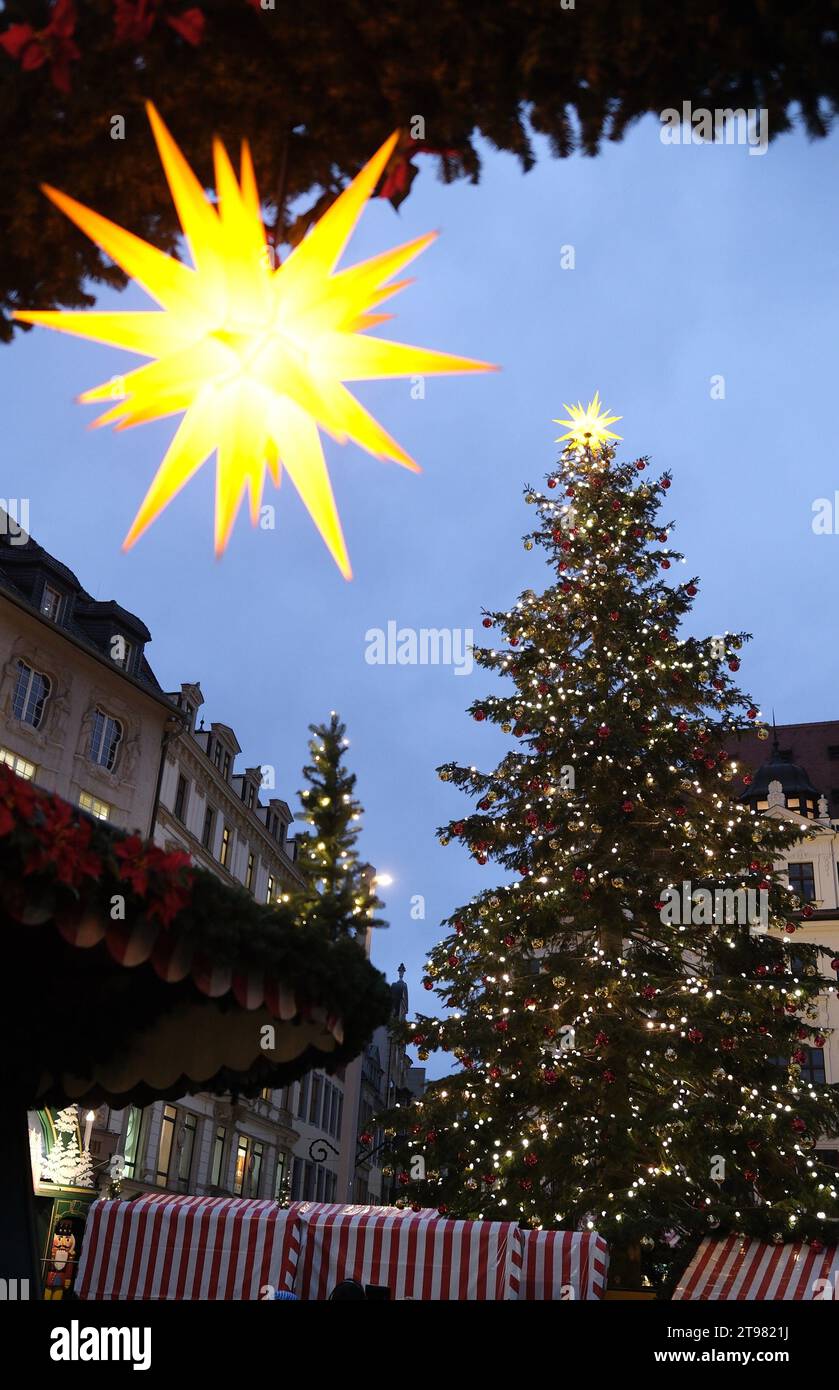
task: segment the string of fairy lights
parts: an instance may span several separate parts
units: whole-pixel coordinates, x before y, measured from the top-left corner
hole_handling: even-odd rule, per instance
[[[523,546],[546,549],[557,579],[541,594],[528,589],[509,609],[484,614],[484,628],[501,633],[503,646],[475,648],[475,661],[514,691],[493,693],[472,704],[471,714],[518,741],[489,773],[447,762],[438,773],[477,804],[440,830],[441,844],[461,843],[480,867],[495,860],[509,880],[477,894],[448,920],[449,934],[431,951],[423,982],[450,1010],[442,1019],[419,1015],[410,1035],[422,1061],[439,1048],[455,1054],[459,1070],[433,1087],[413,1116],[398,1177],[408,1199],[462,1215],[514,1217],[532,1225],[595,1226],[608,1237],[647,1246],[675,1244],[686,1231],[747,1230],[778,1242],[803,1233],[817,1249],[823,1224],[838,1217],[836,1182],[815,1151],[818,1137],[839,1130],[839,1102],[803,1073],[810,1051],[826,1043],[826,995],[836,988],[819,969],[824,948],[792,939],[809,914],[773,868],[785,848],[801,837],[801,825],[757,815],[736,796],[749,781],[729,748],[746,728],[768,736],[758,708],[734,683],[745,633],[703,639],[676,634],[698,591],[698,580],[670,584],[667,573],[682,560],[656,516],[672,480],[646,480],[647,458],[618,464],[613,422],[596,400],[571,409],[562,454],[543,491],[528,487],[524,499],[538,517]],[[663,895],[684,880],[764,893],[773,930],[755,935],[737,921],[665,920]],[[418,1154],[426,1166],[424,1179],[409,1170]]]

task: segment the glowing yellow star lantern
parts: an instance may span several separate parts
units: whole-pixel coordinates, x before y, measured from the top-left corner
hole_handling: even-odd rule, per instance
[[[598,391],[586,408],[580,402],[575,406],[564,405],[571,419],[555,419],[554,423],[572,426],[567,433],[558,438],[556,442],[571,441],[575,447],[581,448],[587,446],[595,449],[609,439],[621,440],[623,437],[606,428],[623,417],[615,415],[609,415],[606,410],[602,409]]]
[[[94,423],[123,429],[179,412],[185,413],[123,545],[129,549],[215,450],[216,457],[215,553],[224,551],[247,487],[252,523],[258,521],[266,467],[278,486],[284,465],[343,575],[350,579],[351,571],[317,427],[344,444],[350,439],[375,457],[420,469],[342,383],[403,376],[494,370],[490,364],[370,337],[361,332],[393,317],[371,311],[411,281],[387,282],[436,237],[433,232],[336,273],[335,267],[396,143],[394,133],[281,266],[271,264],[248,144],[243,142],[239,183],[221,142],[213,141],[218,204],[211,204],[152,104],[146,108],[194,268],[171,257],[51,187],[43,186],[48,197],[160,304],[162,312],[17,312],[17,318],[116,346],[156,360],[84,393],[80,401],[113,403]]]

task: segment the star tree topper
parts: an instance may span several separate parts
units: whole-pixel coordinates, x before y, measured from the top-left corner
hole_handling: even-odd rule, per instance
[[[350,565],[317,427],[341,443],[351,440],[377,458],[394,461],[416,472],[419,467],[346,388],[344,382],[394,377],[493,370],[490,364],[367,336],[362,332],[393,317],[371,311],[410,282],[391,279],[436,237],[433,232],[336,273],[335,267],[398,141],[393,134],[282,264],[274,267],[268,247],[249,147],[243,142],[239,181],[219,140],[213,143],[218,205],[210,202],[152,104],[146,108],[193,266],[169,256],[57,190],[44,185],[44,193],[160,305],[160,311],[118,312],[17,311],[16,318],[123,348],[154,360],[82,394],[80,401],[111,403],[94,425],[114,424],[117,430],[185,412],[123,545],[128,549],[216,450],[215,551],[223,553],[246,489],[253,525],[258,521],[266,467],[276,485],[286,469],[344,577],[351,578]]]
[[[608,439],[622,440],[622,437],[611,431],[608,426],[620,420],[620,416],[609,415],[606,409],[602,408],[598,390],[586,408],[580,402],[575,406],[563,405],[571,418],[554,420],[554,423],[571,426],[570,430],[554,442],[570,441],[575,448],[582,448],[588,446],[595,449]]]

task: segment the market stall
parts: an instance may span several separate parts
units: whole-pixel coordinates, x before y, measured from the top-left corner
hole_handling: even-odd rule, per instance
[[[724,1240],[704,1239],[673,1293],[673,1300],[748,1301],[778,1300],[795,1301],[819,1301],[836,1298],[839,1293],[839,1246],[824,1246],[819,1242],[772,1245],[750,1238],[731,1236]]]
[[[553,1301],[601,1299],[605,1293],[609,1259],[608,1247],[602,1237],[595,1232],[571,1232],[541,1229],[520,1232],[522,1247],[522,1270],[520,1298],[526,1300]]]

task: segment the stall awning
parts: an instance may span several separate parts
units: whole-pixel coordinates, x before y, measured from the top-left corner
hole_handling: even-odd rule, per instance
[[[836,1296],[839,1279],[839,1247],[797,1243],[774,1245],[749,1238],[731,1236],[724,1240],[705,1239],[680,1280],[673,1296],[673,1300],[718,1301],[818,1301]]]
[[[569,1232],[554,1230],[522,1231],[523,1263],[521,1298],[527,1300],[565,1301],[601,1299],[605,1293],[609,1259],[608,1248],[604,1239],[595,1232]]]

